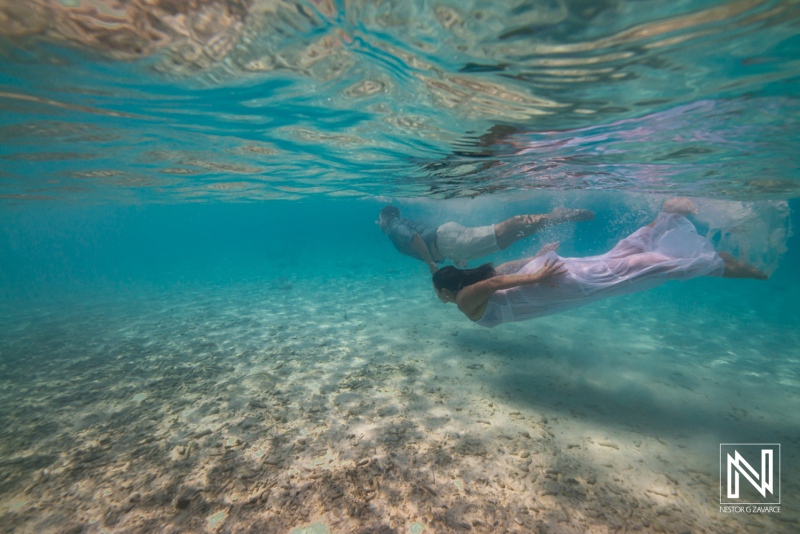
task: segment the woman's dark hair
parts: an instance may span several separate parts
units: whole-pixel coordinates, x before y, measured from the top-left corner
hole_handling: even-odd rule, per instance
[[[433,274],[433,282],[434,286],[437,290],[446,289],[456,292],[465,287],[495,276],[495,271],[491,263],[487,263],[473,269],[459,269],[452,266],[447,266],[440,269]]]

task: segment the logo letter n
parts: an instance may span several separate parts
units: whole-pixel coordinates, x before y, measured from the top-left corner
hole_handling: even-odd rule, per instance
[[[727,453],[727,494],[728,498],[739,498],[739,475],[744,476],[751,485],[760,493],[762,497],[766,497],[767,490],[773,495],[773,450],[769,449],[761,449],[761,475],[740,455],[738,451],[734,450],[734,457]]]

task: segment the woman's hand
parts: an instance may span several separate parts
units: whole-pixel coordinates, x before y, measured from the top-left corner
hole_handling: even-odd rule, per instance
[[[553,278],[559,275],[566,273],[567,271],[562,260],[553,258],[548,258],[540,269],[533,274],[536,279],[533,283],[539,283],[548,281],[552,287],[556,285]]]
[[[461,311],[473,320],[477,320],[482,314],[489,298],[497,291],[549,281],[551,286],[555,286],[555,277],[568,272],[560,258],[556,257],[546,259],[542,267],[534,273],[502,275],[493,277],[462,288],[456,295],[456,303]]]

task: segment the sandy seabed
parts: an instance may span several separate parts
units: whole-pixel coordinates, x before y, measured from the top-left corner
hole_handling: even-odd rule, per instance
[[[736,331],[738,324],[705,309],[679,322],[644,296],[625,297],[530,323],[482,329],[436,301],[425,281],[396,271],[369,279],[278,278],[257,284],[158,293],[155,289],[124,298],[41,305],[7,312],[0,327],[0,531],[33,533],[124,532],[408,533],[483,532],[797,532],[800,486],[791,475],[798,465],[800,414],[799,332],[762,332],[760,341]],[[783,503],[780,514],[726,514],[719,511],[719,443],[745,437],[783,444]],[[783,364],[764,366],[763,359],[776,355]]]

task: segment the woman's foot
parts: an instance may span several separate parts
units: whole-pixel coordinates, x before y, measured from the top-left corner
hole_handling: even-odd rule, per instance
[[[666,213],[673,213],[685,216],[698,213],[698,207],[690,198],[684,197],[669,198],[665,201],[662,207],[662,211]]]
[[[769,276],[765,273],[754,267],[738,260],[728,253],[722,252],[718,252],[718,254],[723,260],[725,265],[724,270],[723,277],[736,278],[751,278],[761,280],[766,280]]]

